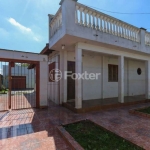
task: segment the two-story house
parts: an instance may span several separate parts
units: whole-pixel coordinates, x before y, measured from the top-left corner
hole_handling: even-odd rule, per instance
[[[49,15],[49,48],[43,50],[43,54],[47,52],[49,59],[49,72],[53,69],[60,69],[62,73],[62,79],[58,82],[49,80],[48,85],[48,98],[58,104],[62,104],[69,103],[77,109],[85,108],[89,101],[91,106],[101,104],[123,104],[138,101],[143,101],[146,99],[150,99],[150,33],[143,28],[139,28],[93,9],[77,2],[77,0],[61,0],[59,9],[55,15]],[[70,77],[65,78],[64,71],[73,71],[71,72],[81,74],[85,72],[89,73],[100,73],[99,78],[94,80],[78,79],[74,80]]]

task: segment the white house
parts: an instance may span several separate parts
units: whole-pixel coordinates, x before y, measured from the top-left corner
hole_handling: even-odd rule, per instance
[[[142,100],[150,99],[150,33],[143,28],[139,28],[100,12],[86,6],[77,2],[77,0],[61,0],[59,9],[55,15],[49,15],[49,53],[47,53],[49,57],[49,72],[53,69],[61,69],[63,78],[58,82],[49,80],[48,85],[48,98],[58,104],[66,103],[70,100],[75,102],[75,109],[82,109],[84,101],[93,100],[100,100],[107,101],[108,98],[117,98],[119,103],[126,103],[126,98],[131,98],[129,100],[137,96],[142,97]],[[90,73],[101,73],[98,79],[92,80],[85,80],[81,79],[73,80],[69,77],[65,80],[64,73],[66,70],[81,74],[85,72]]]

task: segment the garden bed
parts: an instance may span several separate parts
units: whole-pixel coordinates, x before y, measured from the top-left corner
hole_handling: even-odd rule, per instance
[[[63,126],[63,128],[59,128],[59,132],[61,132],[65,137],[66,140],[68,136],[69,145],[70,144],[76,145],[74,147],[74,149],[82,149],[82,148],[86,150],[143,150],[143,149],[126,140],[111,132],[102,127],[101,127],[94,123],[89,120],[85,120],[83,121],[82,121],[66,125]],[[65,132],[67,131],[68,133]],[[79,146],[81,145],[82,147]],[[74,138],[74,142],[73,140]]]
[[[150,118],[150,107],[144,107],[146,108],[141,108],[133,110],[130,110],[129,112],[136,115],[144,117]]]

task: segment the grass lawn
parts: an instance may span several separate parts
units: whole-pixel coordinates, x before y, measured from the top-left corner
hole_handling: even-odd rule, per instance
[[[7,94],[8,93],[8,89],[4,90],[6,91],[2,90],[1,89],[0,94]]]
[[[66,131],[68,131],[73,138],[86,150],[142,150],[144,149],[137,147],[139,146],[134,145],[120,137],[106,130],[101,127],[94,124],[93,122],[86,120],[87,121],[83,121],[76,123],[63,126],[64,127]]]
[[[140,110],[137,110],[137,111],[145,113],[150,114],[150,107],[145,108]]]

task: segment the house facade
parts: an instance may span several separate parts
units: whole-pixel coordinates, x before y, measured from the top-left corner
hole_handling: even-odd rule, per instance
[[[142,99],[150,99],[150,33],[143,28],[139,28],[100,12],[86,6],[77,2],[77,0],[62,0],[60,3],[60,7],[55,15],[49,15],[49,45],[48,49],[43,50],[43,53],[49,51],[48,55],[49,73],[54,69],[59,69],[62,73],[62,78],[58,81],[51,81],[49,78],[48,87],[48,99],[53,101],[58,104],[66,103],[74,100],[76,109],[82,109],[84,101],[93,100],[105,100],[113,98],[117,98],[117,103],[126,103],[126,98],[128,97],[133,98],[137,96],[142,97]],[[73,80],[70,76],[66,78],[65,75],[66,71],[79,74],[87,73],[88,74],[100,74],[98,78],[94,79],[86,79],[80,78]]]

